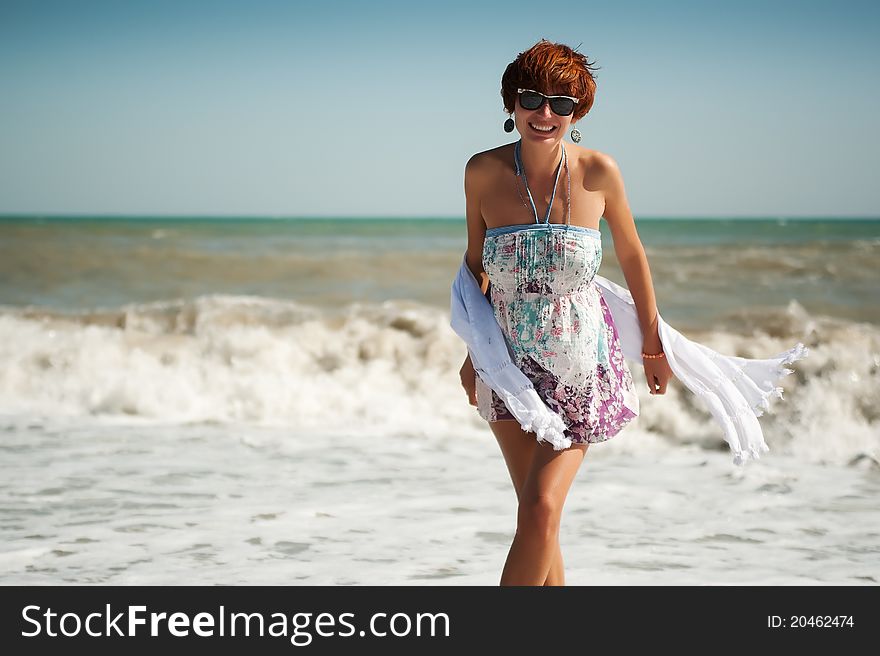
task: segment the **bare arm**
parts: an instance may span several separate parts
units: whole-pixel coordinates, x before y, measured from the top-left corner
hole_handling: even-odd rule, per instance
[[[480,281],[482,290],[485,295],[488,285],[488,277],[485,273],[482,263],[482,254],[486,231],[486,225],[481,212],[481,193],[486,181],[486,176],[481,159],[481,155],[477,154],[471,157],[465,166],[464,185],[466,201],[467,241],[466,261],[475,278]]]
[[[605,208],[604,215],[611,230],[616,255],[635,303],[643,337],[643,351],[652,354],[659,352],[661,347],[657,317],[657,307],[650,269],[643,246],[638,235],[626,195],[622,174],[615,160],[607,154],[600,153],[598,168],[600,172],[599,177],[605,197]]]
[[[469,268],[477,280],[481,281],[481,289],[485,295],[489,285],[489,281],[482,264],[482,254],[486,230],[486,225],[480,209],[481,203],[481,191],[484,187],[486,176],[481,167],[480,155],[478,154],[470,158],[465,167],[464,184],[466,201],[467,241],[466,261]],[[476,406],[477,402],[475,391],[475,378],[476,374],[468,352],[460,371],[461,382],[468,396],[470,404]]]
[[[486,239],[486,223],[483,219],[483,214],[480,210],[480,196],[486,180],[485,172],[481,168],[480,154],[470,158],[464,169],[464,190],[467,219],[467,228],[468,242],[465,257],[468,267],[480,283],[480,288],[485,295],[489,286],[489,277],[483,269],[483,244]],[[458,373],[461,379],[461,384],[468,396],[468,400],[471,405],[477,405],[476,386],[476,374],[469,350]]]

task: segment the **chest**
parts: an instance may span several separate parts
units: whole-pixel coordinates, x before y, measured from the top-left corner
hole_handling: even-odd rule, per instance
[[[553,191],[554,178],[528,180],[528,187],[535,206],[534,211],[528,193],[522,179],[515,176],[513,166],[497,172],[481,199],[481,213],[488,228],[535,222],[535,209],[539,220],[544,222]],[[580,166],[573,166],[571,173],[571,194],[564,170],[561,174],[550,212],[550,223],[565,224],[570,201],[570,224],[584,227],[597,228],[605,207],[604,195],[601,191],[589,189],[584,183],[585,173]]]

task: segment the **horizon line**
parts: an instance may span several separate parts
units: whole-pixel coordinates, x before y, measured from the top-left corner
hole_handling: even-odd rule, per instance
[[[432,220],[465,221],[466,217],[462,215],[413,215],[405,214],[381,215],[305,214],[301,215],[267,214],[171,214],[81,213],[10,212],[0,214],[0,220],[9,219],[80,219],[84,218],[107,219],[160,219],[164,220],[185,219],[256,220]],[[826,215],[822,214],[780,215],[776,214],[760,215],[698,214],[676,215],[634,215],[634,220],[867,220],[880,220],[880,215],[857,214],[849,215]]]

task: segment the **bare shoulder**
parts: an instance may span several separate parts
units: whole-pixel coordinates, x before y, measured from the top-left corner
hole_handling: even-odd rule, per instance
[[[595,192],[615,187],[621,175],[619,167],[615,159],[609,154],[598,150],[576,147],[575,153],[580,168],[584,174],[585,181],[589,181],[589,185]]]
[[[468,235],[467,258],[468,265],[475,276],[483,276],[482,288],[485,292],[488,280],[482,270],[482,253],[487,225],[482,213],[482,201],[496,180],[503,165],[503,153],[513,148],[513,144],[506,144],[498,147],[476,153],[469,158],[465,167],[464,183],[466,200],[466,214]]]
[[[504,144],[497,147],[476,153],[470,157],[466,165],[466,174],[472,174],[476,177],[486,177],[498,172],[499,168],[503,166],[505,161],[511,157],[514,144]]]

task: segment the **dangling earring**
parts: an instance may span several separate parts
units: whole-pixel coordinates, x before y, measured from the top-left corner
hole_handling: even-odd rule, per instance
[[[513,131],[515,127],[515,123],[513,119],[509,117],[503,124],[503,128],[505,132],[509,133]]]
[[[580,142],[582,137],[581,133],[577,128],[573,128],[570,134],[571,138],[574,143],[578,143]]]

